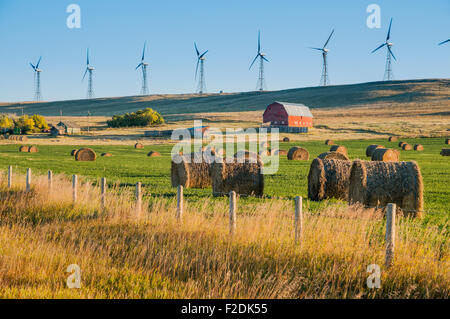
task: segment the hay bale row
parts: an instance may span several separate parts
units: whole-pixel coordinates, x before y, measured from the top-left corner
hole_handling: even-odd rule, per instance
[[[20,146],[19,148],[19,152],[36,153],[38,152],[38,148],[35,146]]]
[[[414,146],[414,150],[417,151],[423,151],[424,149],[423,145],[419,144],[415,144]]]
[[[348,156],[345,154],[334,151],[330,151],[332,152],[325,152],[320,154],[317,158],[322,159],[330,159],[345,160],[349,160]]]
[[[81,148],[76,152],[74,156],[76,161],[95,161],[96,159],[96,154],[92,149],[88,148]]]
[[[325,142],[326,145],[333,145],[334,143],[335,142],[329,139],[328,138]]]
[[[361,203],[367,206],[372,207],[385,206],[389,203],[395,203],[399,208],[409,212],[415,212],[415,216],[419,216],[423,208],[423,183],[420,169],[416,162],[387,162],[375,161],[371,162],[367,161],[355,160],[351,169],[349,185],[349,203]]]
[[[308,176],[308,198],[312,200],[317,201],[333,197],[339,199],[343,199],[347,200],[348,195],[350,171],[352,166],[352,162],[347,160],[325,159],[316,158],[312,161]]]
[[[366,156],[368,157],[372,157],[372,155],[375,150],[375,149],[380,148],[386,148],[382,145],[372,144],[373,145],[369,145],[366,149]]]
[[[212,189],[213,196],[218,196],[227,194],[231,191],[235,191],[236,193],[241,195],[262,196],[264,189],[264,176],[262,172],[263,168],[263,163],[260,161],[253,162],[247,161],[241,164],[236,157],[233,162],[229,163],[224,161],[216,162],[212,165],[211,171]]]
[[[307,150],[307,149],[300,147],[292,147],[289,151],[287,155],[288,160],[309,160],[309,153]]]
[[[388,139],[389,142],[397,142],[398,140],[398,138],[394,136],[390,136]]]
[[[184,155],[175,155],[172,157],[171,170],[171,182],[173,187],[181,185],[185,188],[205,188],[211,186],[210,169],[211,171],[211,162],[209,163],[205,159],[202,152],[193,153]]]
[[[29,140],[28,139],[26,136],[20,135],[9,135],[8,138],[8,140],[20,141],[24,142]]]
[[[346,147],[341,145],[332,145],[330,149],[330,152],[337,152],[345,155],[348,156],[348,152]]]
[[[412,146],[410,144],[404,143],[402,145],[402,150],[407,150],[405,151],[412,150]]]
[[[372,161],[383,161],[387,162],[391,161],[396,162],[399,160],[399,154],[398,150],[396,150],[385,148],[378,148],[373,151],[371,158]]]
[[[450,156],[450,149],[442,149],[440,153],[440,155],[445,156]]]

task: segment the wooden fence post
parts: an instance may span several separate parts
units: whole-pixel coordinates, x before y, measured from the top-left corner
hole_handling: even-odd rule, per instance
[[[303,222],[302,203],[302,197],[300,196],[296,196],[295,199],[295,243],[299,242],[302,236],[303,228]]]
[[[101,208],[104,209],[106,205],[105,204],[106,188],[106,178],[102,177],[101,180]]]
[[[8,169],[8,188],[11,188],[12,186],[12,177],[13,171],[12,166],[9,166]]]
[[[73,201],[74,205],[77,200],[77,188],[78,180],[77,175],[73,175],[72,179]]]
[[[27,168],[26,175],[26,192],[30,192],[31,188],[31,169],[29,168]]]
[[[53,179],[53,175],[51,170],[49,170],[48,173],[48,188],[50,192],[52,190],[53,182],[52,177]]]
[[[236,229],[236,207],[237,209],[236,200],[236,193],[233,191],[232,190],[229,194],[229,201],[230,199],[229,206],[229,218],[230,234],[234,234],[234,233]]]
[[[177,207],[176,216],[177,220],[181,220],[183,215],[184,201],[183,187],[182,185],[178,185],[177,190]]]
[[[141,214],[142,206],[142,199],[141,186],[141,182],[137,182],[136,185],[136,212],[139,216]]]
[[[386,243],[386,247],[385,264],[387,268],[393,265],[394,261],[395,238],[395,224],[396,208],[396,204],[390,203],[387,205],[386,226],[386,235],[385,239]]]

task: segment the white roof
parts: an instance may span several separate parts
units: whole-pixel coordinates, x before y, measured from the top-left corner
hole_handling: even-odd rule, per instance
[[[274,103],[278,103],[284,106],[285,109],[289,116],[301,116],[314,118],[309,108],[303,104],[299,104],[286,102],[281,102],[277,101]]]

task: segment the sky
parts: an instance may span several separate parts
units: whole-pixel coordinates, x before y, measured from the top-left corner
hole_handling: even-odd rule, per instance
[[[50,101],[86,98],[88,81],[82,82],[86,61],[86,50],[89,46],[91,64],[94,68],[94,97],[108,97],[138,95],[141,87],[141,73],[135,69],[139,62],[144,41],[147,42],[146,60],[149,64],[149,94],[193,93],[197,87],[195,79],[196,56],[193,44],[195,40],[201,51],[208,50],[205,63],[205,74],[207,93],[255,91],[257,79],[257,64],[249,71],[250,64],[257,52],[257,33],[261,29],[261,46],[269,62],[265,64],[266,89],[273,90],[317,86],[320,81],[322,65],[321,53],[308,47],[322,47],[333,27],[335,32],[329,43],[328,67],[331,84],[348,84],[383,80],[386,54],[384,50],[370,53],[385,40],[390,17],[393,17],[391,40],[394,44],[393,51],[397,59],[393,66],[394,79],[448,78],[450,71],[450,43],[438,47],[439,42],[450,38],[450,0],[417,1],[413,0],[322,0],[318,1],[284,0],[273,1],[257,0],[138,1],[90,0],[0,0],[0,102],[31,101],[34,95],[33,71],[29,63],[36,63],[41,55],[41,86],[43,100]],[[81,28],[67,28],[66,21],[69,15],[66,10],[71,3],[81,7]],[[368,28],[366,21],[369,14],[366,10],[369,4],[378,4],[381,15],[381,28]]]

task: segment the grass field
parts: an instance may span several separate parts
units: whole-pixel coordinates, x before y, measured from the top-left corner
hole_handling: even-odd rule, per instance
[[[135,149],[131,146],[91,146],[99,155],[103,152],[112,152],[113,158],[100,157],[94,162],[76,162],[70,154],[72,149],[82,147],[66,145],[62,146],[44,145],[39,145],[39,153],[18,153],[19,144],[9,145],[0,145],[0,169],[5,169],[10,165],[14,166],[16,171],[24,173],[26,168],[30,168],[36,173],[44,174],[48,170],[69,175],[75,174],[86,177],[93,182],[98,181],[102,177],[106,177],[109,185],[118,184],[124,188],[131,187],[138,181],[142,182],[146,195],[169,197],[173,199],[175,195],[175,189],[170,186],[170,151],[173,145],[151,145],[142,150]],[[450,187],[448,183],[450,174],[450,163],[448,158],[439,155],[440,150],[445,147],[443,138],[420,138],[405,140],[411,144],[419,143],[424,145],[425,150],[421,152],[411,151],[401,151],[401,160],[414,160],[418,162],[424,179],[425,191],[425,210],[429,212],[421,222],[426,224],[445,225],[450,221],[450,206],[448,200],[450,196]],[[288,161],[284,156],[280,160],[280,169],[276,174],[266,176],[264,193],[270,198],[280,197],[291,201],[297,195],[307,198],[307,177],[311,160],[321,153],[329,150],[329,146],[323,144],[323,141],[306,141],[299,144],[308,149],[311,156],[309,161]],[[367,141],[348,140],[335,142],[346,146],[351,159],[361,158],[366,160],[365,153],[366,146],[370,144],[380,144],[390,147],[398,148],[396,143],[391,143],[380,139]],[[204,201],[205,197],[211,197],[211,188],[206,189],[187,189],[185,193],[189,201]],[[318,203],[305,201],[306,206],[313,210],[328,206],[343,203],[333,200]],[[162,157],[149,158],[145,155],[151,150],[155,150],[161,153]],[[287,149],[299,143],[280,143],[280,149]],[[242,201],[251,203],[269,200],[249,198]]]

